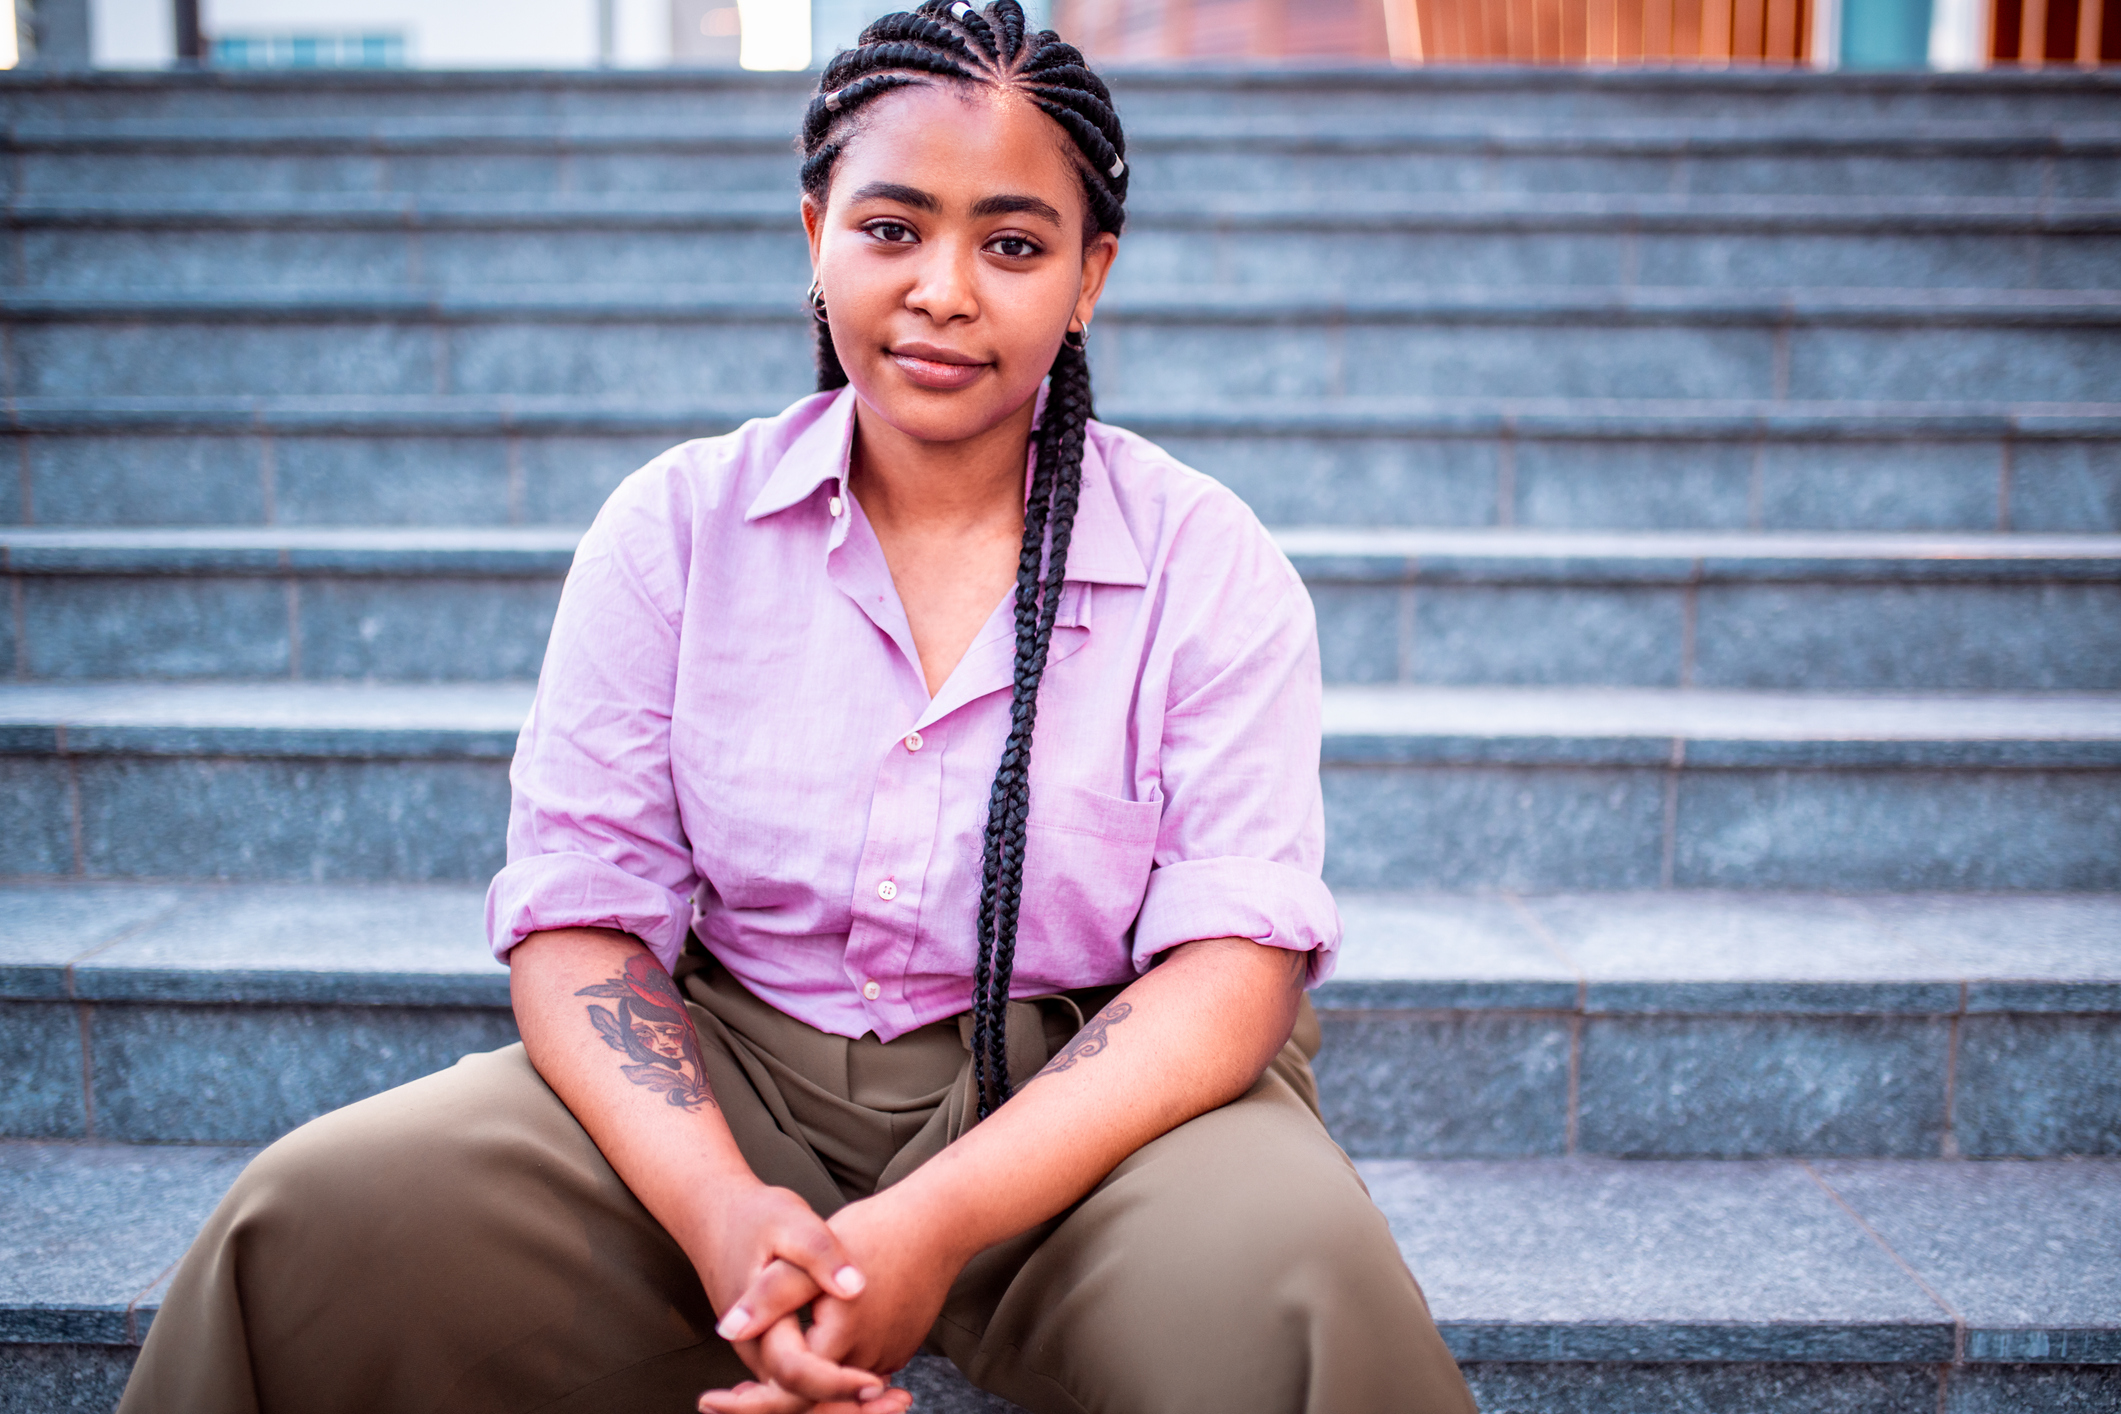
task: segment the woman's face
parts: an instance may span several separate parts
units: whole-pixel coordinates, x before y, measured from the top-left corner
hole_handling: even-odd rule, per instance
[[[685,1025],[662,1022],[640,1017],[634,1017],[631,1029],[636,1040],[650,1051],[674,1061],[685,1060]]]
[[[806,197],[803,212],[836,350],[858,396],[894,428],[921,441],[954,443],[993,429],[1034,397],[1067,329],[1087,325],[1118,245],[1115,237],[1102,233],[1085,249],[1082,181],[1060,127],[1021,96],[987,87],[938,82],[895,91],[867,105],[834,171],[825,207]]]

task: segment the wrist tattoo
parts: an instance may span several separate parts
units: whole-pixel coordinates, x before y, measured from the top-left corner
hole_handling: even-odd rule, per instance
[[[1063,1072],[1107,1049],[1110,1029],[1128,1017],[1132,1011],[1131,1004],[1123,1000],[1115,1000],[1091,1018],[1068,1043],[1033,1079]]]
[[[621,1066],[621,1072],[631,1083],[663,1094],[668,1104],[688,1110],[703,1106],[719,1108],[711,1092],[693,1025],[671,977],[652,957],[642,952],[629,959],[619,975],[576,992],[576,996],[609,998],[617,1003],[613,1009],[591,1003],[585,1010],[607,1046],[636,1062]]]

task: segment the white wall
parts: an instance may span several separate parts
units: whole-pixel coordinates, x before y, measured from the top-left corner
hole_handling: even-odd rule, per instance
[[[1943,70],[1972,70],[1985,68],[1988,62],[1990,6],[1983,0],[1933,0],[1929,55],[1930,67]]]
[[[90,0],[91,59],[94,66],[115,68],[166,67],[175,61],[174,10],[172,0]]]
[[[419,67],[587,67],[597,64],[597,0],[201,0],[201,24],[207,34],[245,32],[401,32],[407,39],[407,62]],[[100,67],[162,67],[174,62],[173,0],[90,0],[93,62]],[[670,0],[614,0],[615,64],[649,68],[669,63],[671,55]],[[911,6],[917,0],[762,0],[766,3],[810,5],[812,63],[821,64],[840,48],[851,45],[862,27],[882,13]],[[1048,24],[1049,0],[1028,0],[1024,7],[1035,25]]]
[[[201,0],[201,24],[207,35],[244,32],[401,32],[407,39],[407,62],[420,67],[583,67],[597,62],[596,0]],[[103,4],[136,4],[141,0],[97,0]]]
[[[672,50],[670,0],[615,0],[615,51],[612,62],[619,67],[660,67],[670,63]]]

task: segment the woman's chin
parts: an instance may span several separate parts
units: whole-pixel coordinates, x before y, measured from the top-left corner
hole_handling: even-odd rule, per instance
[[[1009,419],[1029,397],[1036,396],[1036,387],[1012,405],[991,374],[961,390],[936,390],[914,386],[888,369],[880,388],[856,387],[864,402],[894,430],[919,442],[941,444],[961,442],[983,435]]]

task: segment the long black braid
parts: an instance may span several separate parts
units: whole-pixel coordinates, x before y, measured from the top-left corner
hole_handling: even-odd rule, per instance
[[[936,80],[996,86],[1021,94],[1058,123],[1075,144],[1087,207],[1085,239],[1122,230],[1128,178],[1124,136],[1107,87],[1088,67],[1081,52],[1051,31],[1029,33],[1017,0],[996,0],[980,9],[963,0],[929,0],[914,10],[881,17],[827,66],[801,126],[802,189],[823,205],[834,165],[854,131],[849,122],[864,105],[887,92]],[[994,779],[985,831],[973,998],[973,1055],[982,1119],[1010,1097],[1005,1022],[1020,906],[1030,787],[1029,765],[1039,688],[1046,665],[1078,502],[1086,424],[1093,414],[1088,362],[1082,347],[1064,342],[1051,367],[1028,501],[1015,592],[1015,651],[1010,730]],[[823,317],[816,326],[819,391],[835,390],[848,382]]]

